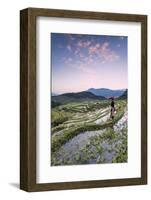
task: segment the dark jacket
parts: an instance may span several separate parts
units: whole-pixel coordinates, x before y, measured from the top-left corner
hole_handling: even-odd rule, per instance
[[[114,101],[111,102],[111,107],[115,108],[114,107]]]

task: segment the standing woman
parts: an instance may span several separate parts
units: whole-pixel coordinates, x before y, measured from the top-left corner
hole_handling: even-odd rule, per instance
[[[115,108],[114,103],[115,105],[114,101],[114,97],[109,98],[111,99],[111,115],[110,116],[112,119],[113,121],[114,117]]]

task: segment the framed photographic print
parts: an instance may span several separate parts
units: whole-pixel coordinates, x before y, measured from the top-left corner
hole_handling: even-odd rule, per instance
[[[20,11],[20,114],[20,188],[26,191],[37,191],[71,189],[147,184],[147,15],[142,15],[110,13],[32,8],[28,8]]]

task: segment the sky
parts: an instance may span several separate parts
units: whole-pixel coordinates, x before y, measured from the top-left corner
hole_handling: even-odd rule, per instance
[[[120,89],[124,89],[128,87],[128,69],[127,46],[128,40],[127,36],[118,36],[96,35],[73,34],[59,33],[51,33],[50,40],[51,38],[51,60],[52,82],[52,93],[59,94],[69,92],[77,92],[84,91],[90,88],[99,88]]]

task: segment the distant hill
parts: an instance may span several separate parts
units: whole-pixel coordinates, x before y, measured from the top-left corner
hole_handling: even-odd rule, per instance
[[[92,93],[87,91],[82,91],[84,92],[72,93],[66,93],[56,96],[52,96],[52,107],[55,103],[55,105],[60,104],[68,103],[73,102],[81,102],[85,101],[100,100],[105,100],[106,98],[101,96],[97,96]]]
[[[100,88],[98,89],[92,88],[88,89],[87,91],[92,93],[98,96],[103,96],[107,98],[112,97],[110,96],[118,97],[122,95],[125,90],[126,89],[117,90],[113,90],[105,88]]]
[[[127,99],[128,94],[127,96],[127,94],[128,90],[126,89],[124,92],[118,99]]]
[[[51,93],[52,96],[57,96],[59,94],[55,93]]]

